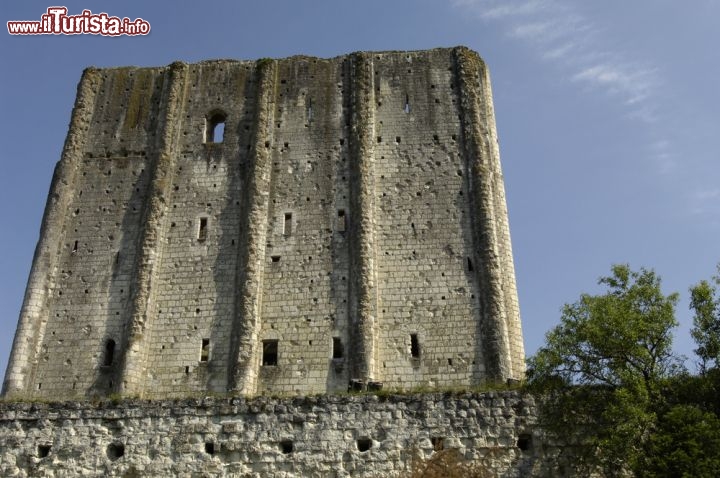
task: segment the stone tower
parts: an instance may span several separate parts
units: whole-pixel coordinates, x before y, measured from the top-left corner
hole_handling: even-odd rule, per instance
[[[5,396],[81,398],[114,393],[156,398],[206,392],[265,393],[329,393],[355,387],[402,389],[472,385],[524,376],[524,355],[504,190],[487,67],[473,51],[460,47],[416,52],[356,53],[331,59],[295,57],[280,60],[180,62],[161,68],[86,69],[80,83],[67,140],[55,171],[3,389]]]

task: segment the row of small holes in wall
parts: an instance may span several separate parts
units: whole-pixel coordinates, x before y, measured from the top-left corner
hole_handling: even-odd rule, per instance
[[[224,132],[227,115],[223,112],[213,112],[205,119],[205,143],[222,143],[224,138]],[[308,122],[312,122],[314,114],[312,98],[308,98],[307,105],[306,114]],[[409,95],[406,95],[403,111],[410,114],[411,110]],[[378,106],[382,106],[382,102],[378,102]],[[439,98],[434,101],[439,104]],[[282,123],[277,123],[279,129]],[[431,85],[431,88],[435,89],[435,85]],[[454,98],[451,102],[455,103]],[[401,142],[398,138],[397,143]]]
[[[120,443],[112,443],[107,446],[106,451],[106,455],[112,462],[124,456],[125,452],[124,444]],[[43,458],[48,457],[52,448],[52,446],[48,444],[41,444],[37,446],[37,458]]]
[[[108,445],[106,449],[106,456],[112,461],[119,459],[125,455],[125,448],[124,444],[115,442]],[[521,451],[527,451],[531,449],[532,443],[532,436],[529,434],[521,434],[518,438],[516,445]],[[371,449],[373,445],[372,439],[368,437],[361,437],[356,440],[356,446],[359,452],[365,452]],[[290,454],[294,452],[294,442],[291,440],[282,440],[278,444],[279,451],[284,454]],[[48,457],[52,449],[52,445],[48,444],[39,444],[37,447],[37,458],[44,458]],[[434,436],[430,439],[434,451],[442,451],[444,448],[445,437]],[[211,442],[205,442],[204,449],[206,454],[211,455],[215,455],[215,443]]]
[[[404,113],[409,114],[411,111],[411,107],[410,102],[409,95],[407,95],[406,94],[405,101],[403,108]],[[435,98],[434,103],[435,101],[435,105],[440,103],[440,99],[439,98]],[[382,101],[378,101],[377,106],[378,108],[382,106]],[[453,97],[451,100],[452,104],[456,104],[456,101]],[[431,85],[431,88],[434,89],[436,85]],[[380,87],[378,86],[376,91],[380,91]],[[451,88],[454,88],[454,85],[451,84]]]
[[[278,357],[279,341],[274,339],[269,340],[263,340],[263,345],[262,366],[276,366],[278,363]],[[344,346],[340,337],[332,337],[332,359],[340,359],[344,358]],[[310,341],[308,345],[312,345],[312,341]]]
[[[292,213],[284,213],[283,218],[283,223],[282,234],[287,237],[292,236],[293,230],[293,218]],[[347,217],[344,209],[337,210],[336,226],[335,230],[338,232],[346,232],[347,226]],[[273,262],[277,262],[275,259]]]
[[[440,140],[438,135],[433,135],[433,142],[437,144],[439,144]],[[400,145],[401,141],[401,136],[396,136],[395,139],[395,143]],[[383,142],[383,140],[382,136],[377,136],[376,139],[377,143],[379,144]],[[456,141],[457,139],[457,135],[453,134],[451,136],[452,141]],[[382,160],[385,157],[381,157]]]

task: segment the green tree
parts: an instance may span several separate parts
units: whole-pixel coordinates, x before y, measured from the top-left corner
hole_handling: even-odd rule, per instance
[[[720,363],[720,300],[716,286],[720,284],[720,275],[717,275],[712,278],[711,282],[704,280],[690,288],[691,297],[690,306],[694,311],[694,326],[690,333],[698,346],[695,351],[701,361],[701,371],[704,375],[711,363],[716,369]],[[718,270],[720,274],[720,266]]]
[[[637,476],[643,478],[673,477],[678,478],[715,478],[720,470],[720,421],[716,415],[692,405],[676,405],[659,418],[657,430],[648,437],[644,463],[637,471]]]
[[[528,383],[531,388],[543,394],[540,422],[549,433],[570,444],[579,446],[572,452],[578,454],[578,466],[591,468],[600,467],[607,476],[622,476],[629,470],[637,470],[643,463],[643,449],[657,422],[657,413],[662,407],[662,383],[679,368],[679,362],[672,353],[672,331],[676,327],[675,310],[678,294],[663,295],[660,278],[651,270],[632,271],[628,265],[614,265],[610,276],[601,278],[598,282],[606,287],[606,292],[599,295],[583,294],[576,303],[564,305],[560,324],[546,335],[547,343],[529,360]]]

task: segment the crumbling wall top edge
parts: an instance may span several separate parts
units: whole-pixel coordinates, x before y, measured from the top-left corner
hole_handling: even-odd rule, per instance
[[[108,67],[87,66],[86,70],[111,71],[146,70],[153,70],[160,72],[179,64],[186,66],[203,65],[254,65],[262,61],[272,60],[275,61],[323,61],[334,62],[358,55],[362,54],[367,55],[383,55],[422,54],[436,52],[443,52],[450,54],[455,51],[460,51],[473,56],[482,62],[482,58],[474,51],[464,46],[459,45],[454,47],[442,47],[420,50],[394,50],[372,51],[361,50],[329,58],[319,57],[308,55],[297,55],[281,58],[259,58],[250,60],[225,58],[204,60],[197,62],[187,62],[179,60],[165,66],[136,66],[132,65]]]

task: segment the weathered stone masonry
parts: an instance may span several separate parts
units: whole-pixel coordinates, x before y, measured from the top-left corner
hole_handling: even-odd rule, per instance
[[[506,477],[541,476],[565,476],[557,469],[552,469],[549,458],[558,451],[543,444],[541,434],[533,428],[535,408],[532,398],[511,392],[475,394],[432,394],[378,397],[373,395],[278,398],[256,398],[138,401],[93,405],[87,402],[65,402],[49,404],[0,403],[0,476],[144,476],[343,477],[387,477],[408,476],[413,466],[443,450],[453,450],[459,461],[473,461],[484,468],[489,476]]]
[[[178,397],[209,391],[250,395],[275,392],[307,394],[345,391],[350,381],[396,389],[464,386],[523,377],[524,357],[503,184],[487,68],[476,54],[462,47],[418,52],[357,53],[331,59],[300,57],[277,60],[177,63],[161,68],[87,69],[81,81],[66,143],[55,173],[3,389],[6,396],[80,399],[113,393],[150,398]]]

